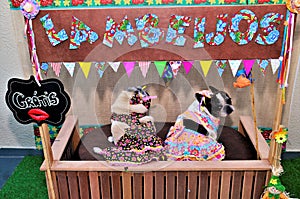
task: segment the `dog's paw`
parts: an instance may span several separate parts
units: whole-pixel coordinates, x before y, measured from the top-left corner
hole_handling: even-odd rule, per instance
[[[99,154],[103,153],[102,152],[102,150],[98,147],[93,147],[93,149],[94,153]]]
[[[154,123],[154,120],[152,116],[145,116],[141,118],[138,120],[142,123],[145,123],[150,122]]]
[[[114,139],[113,136],[109,136],[108,139],[108,141],[112,143],[113,141],[114,143]]]
[[[130,105],[130,112],[143,113],[145,113],[149,110],[142,104],[137,104],[135,105]]]

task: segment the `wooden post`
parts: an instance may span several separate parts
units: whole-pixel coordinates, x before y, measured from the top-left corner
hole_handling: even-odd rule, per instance
[[[258,136],[258,132],[259,134],[257,127],[256,109],[255,106],[255,96],[254,92],[255,94],[254,87],[254,82],[252,82],[251,85],[251,97],[252,111],[254,124],[254,128],[256,137],[255,142],[255,146],[257,153],[257,159],[259,159],[259,151]],[[253,73],[252,76],[253,78]]]
[[[50,194],[49,198],[54,199],[55,199],[55,195],[53,182],[50,168],[51,168],[53,161],[53,155],[50,142],[49,129],[47,124],[43,123],[39,128],[40,133],[42,141],[43,151],[46,164],[46,173],[48,181],[49,191]]]

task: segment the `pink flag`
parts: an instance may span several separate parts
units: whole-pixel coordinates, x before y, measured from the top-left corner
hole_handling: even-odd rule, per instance
[[[129,78],[131,74],[134,69],[135,63],[136,62],[123,62],[123,65],[125,69],[128,76]]]
[[[149,67],[151,62],[147,61],[149,62],[144,62],[140,61],[142,62],[138,62],[140,69],[144,78],[146,77]]]
[[[56,62],[58,63],[50,63],[51,66],[57,77],[59,77],[62,63],[60,62]]]
[[[255,64],[255,59],[251,60],[243,60],[244,68],[247,76],[248,74],[249,76],[250,71],[251,72],[254,62]]]
[[[195,62],[191,61],[183,61],[182,63],[186,72],[186,74],[188,74],[193,66],[193,63]]]

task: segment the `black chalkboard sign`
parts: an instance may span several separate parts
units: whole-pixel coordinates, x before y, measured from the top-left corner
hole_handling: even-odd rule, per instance
[[[40,85],[35,80],[34,76],[31,76],[29,80],[25,80],[16,78],[13,78],[8,81],[8,90],[6,94],[6,102],[8,106],[13,113],[14,116],[17,121],[23,124],[29,124],[27,123],[35,122],[40,125],[43,123],[47,123],[53,125],[61,125],[65,119],[65,115],[68,111],[70,107],[70,98],[64,90],[63,84],[57,79],[48,79],[39,81]]]

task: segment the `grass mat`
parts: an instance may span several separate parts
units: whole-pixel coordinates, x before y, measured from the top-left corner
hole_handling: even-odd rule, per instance
[[[45,178],[45,174],[39,170],[40,166],[44,159],[40,156],[26,156],[17,167],[12,175],[0,191],[0,199],[48,199],[47,190]],[[296,198],[300,198],[300,157],[295,159],[287,160],[282,160],[282,165],[284,169],[284,173],[281,177],[282,184],[285,186],[291,197]]]
[[[43,156],[25,156],[20,163],[16,168],[12,175],[7,181],[0,191],[0,199],[48,199],[45,175],[43,171],[42,173],[39,169],[43,161]]]

